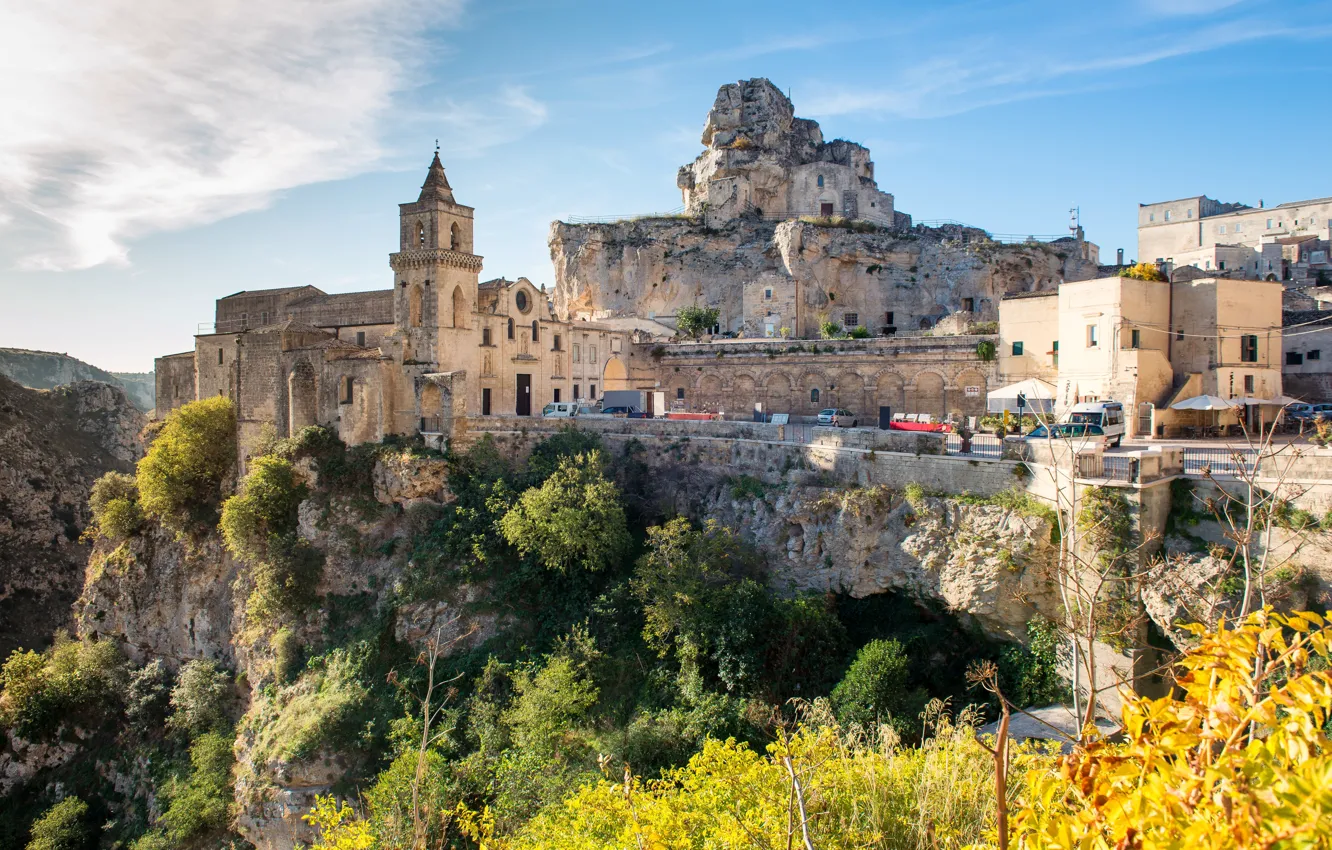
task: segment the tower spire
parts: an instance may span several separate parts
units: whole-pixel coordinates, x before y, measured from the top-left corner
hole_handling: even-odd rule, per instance
[[[417,203],[429,200],[440,200],[449,203],[455,203],[452,191],[445,174],[444,168],[440,160],[437,139],[435,152]]]

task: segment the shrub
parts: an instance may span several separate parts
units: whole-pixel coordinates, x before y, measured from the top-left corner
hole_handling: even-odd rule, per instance
[[[274,760],[302,759],[311,756],[321,748],[343,743],[346,733],[359,734],[363,729],[349,730],[347,726],[367,703],[371,695],[363,680],[370,655],[370,646],[360,643],[348,648],[340,647],[312,660],[294,683],[282,688],[273,695],[272,702],[246,721],[255,723],[256,734],[252,762],[259,764]]]
[[[846,726],[856,724],[871,730],[881,723],[890,724],[899,735],[905,737],[914,732],[918,713],[923,709],[928,698],[922,689],[908,690],[909,659],[901,644],[895,639],[872,641],[861,648],[847,673],[832,691],[831,702],[839,721]]]
[[[302,661],[302,649],[299,639],[287,628],[281,628],[272,636],[271,647],[273,655],[273,675],[276,682],[281,685],[290,683],[299,674]]]
[[[229,675],[210,659],[197,659],[187,663],[181,668],[176,686],[172,689],[170,701],[173,711],[168,720],[169,727],[190,737],[228,726],[231,690]]]
[[[556,471],[564,459],[577,457],[601,450],[603,446],[600,436],[594,432],[584,431],[572,425],[562,427],[555,433],[535,446],[527,462],[527,478],[530,486],[539,486]]]
[[[160,432],[137,468],[137,483],[142,511],[179,535],[201,523],[212,523],[221,494],[221,485],[233,472],[236,460],[235,432],[236,424],[235,410],[229,398],[217,397],[189,403],[169,413]]]
[[[290,460],[270,455],[253,458],[249,472],[241,483],[238,493],[223,503],[220,526],[224,540],[229,550],[240,560],[252,564],[266,556],[270,539],[295,533],[298,507],[307,495],[307,488],[296,481]]]
[[[254,623],[262,625],[270,624],[283,617],[295,615],[313,603],[321,576],[324,560],[324,554],[304,540],[292,535],[270,539],[266,558],[249,570],[254,586],[246,602],[246,614]]]
[[[535,674],[521,672],[514,677],[513,684],[517,696],[502,718],[511,727],[514,743],[524,749],[544,753],[558,754],[572,727],[584,718],[589,708],[596,703],[599,692],[590,679],[567,656],[554,656]]]
[[[133,476],[115,472],[108,472],[94,483],[89,498],[94,523],[102,536],[113,539],[123,539],[135,533],[141,525],[143,518],[136,481]]]
[[[528,489],[499,521],[499,529],[504,538],[522,554],[533,556],[544,568],[565,573],[577,571],[597,572],[615,564],[631,544],[618,488],[603,474],[601,453],[594,452],[560,459],[557,469],[541,486]]]
[[[27,738],[49,735],[65,720],[98,721],[118,706],[126,681],[124,657],[112,642],[104,640],[75,641],[59,633],[53,646],[44,653],[16,650],[6,662],[0,674],[0,720]]]
[[[870,337],[870,332],[864,325],[858,325],[857,326],[849,330],[847,335],[853,339],[864,339]]]
[[[125,715],[132,727],[142,732],[159,728],[165,720],[170,697],[165,668],[160,660],[156,660],[130,673],[125,698]]]
[[[676,316],[676,327],[682,334],[694,340],[718,323],[720,316],[719,308],[707,307],[700,307],[695,304],[678,310]]]
[[[233,747],[231,737],[219,731],[212,731],[199,736],[190,746],[191,769],[187,778],[174,780],[168,785],[165,795],[169,802],[159,821],[159,825],[165,828],[167,837],[177,844],[206,833],[227,828],[233,799],[232,786]]]
[[[993,340],[982,340],[977,345],[976,353],[978,358],[983,362],[991,362],[995,360],[997,348]]]
[[[1139,262],[1127,268],[1123,269],[1117,274],[1121,277],[1149,281],[1166,281],[1166,278],[1155,263]]]
[[[89,843],[88,805],[77,797],[72,796],[65,798],[48,809],[31,827],[31,838],[25,850],[81,850]]]
[[[843,336],[841,324],[829,320],[821,323],[820,328],[820,338],[829,339],[839,338]]]

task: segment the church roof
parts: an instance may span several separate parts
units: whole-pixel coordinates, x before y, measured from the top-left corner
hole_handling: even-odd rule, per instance
[[[453,194],[437,151],[436,151],[428,172],[426,180],[422,187],[421,193],[417,203],[429,200],[438,200],[450,203],[455,203]]]

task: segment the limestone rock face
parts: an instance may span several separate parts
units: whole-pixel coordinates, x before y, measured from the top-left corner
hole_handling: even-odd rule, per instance
[[[400,453],[382,455],[376,462],[373,472],[374,496],[380,503],[385,504],[421,499],[439,500],[447,491],[447,463],[441,458],[420,457],[405,451]]]
[[[409,643],[424,650],[433,639],[448,654],[466,652],[495,636],[508,624],[507,618],[487,613],[469,613],[466,609],[467,604],[485,598],[485,589],[469,585],[461,589],[458,603],[447,600],[431,600],[405,604],[397,609],[394,630],[396,640]]]
[[[90,549],[79,537],[91,518],[86,502],[93,482],[108,470],[130,471],[141,452],[138,436],[145,421],[119,387],[87,380],[48,391],[29,390],[0,375],[0,657],[18,646],[39,647],[48,643],[54,631],[69,624],[69,609],[79,590]]]

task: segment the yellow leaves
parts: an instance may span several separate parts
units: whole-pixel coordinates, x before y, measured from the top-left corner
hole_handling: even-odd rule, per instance
[[[318,830],[320,837],[310,850],[368,850],[375,846],[375,838],[366,822],[358,818],[353,808],[331,796],[317,796],[313,809],[302,818]]]

